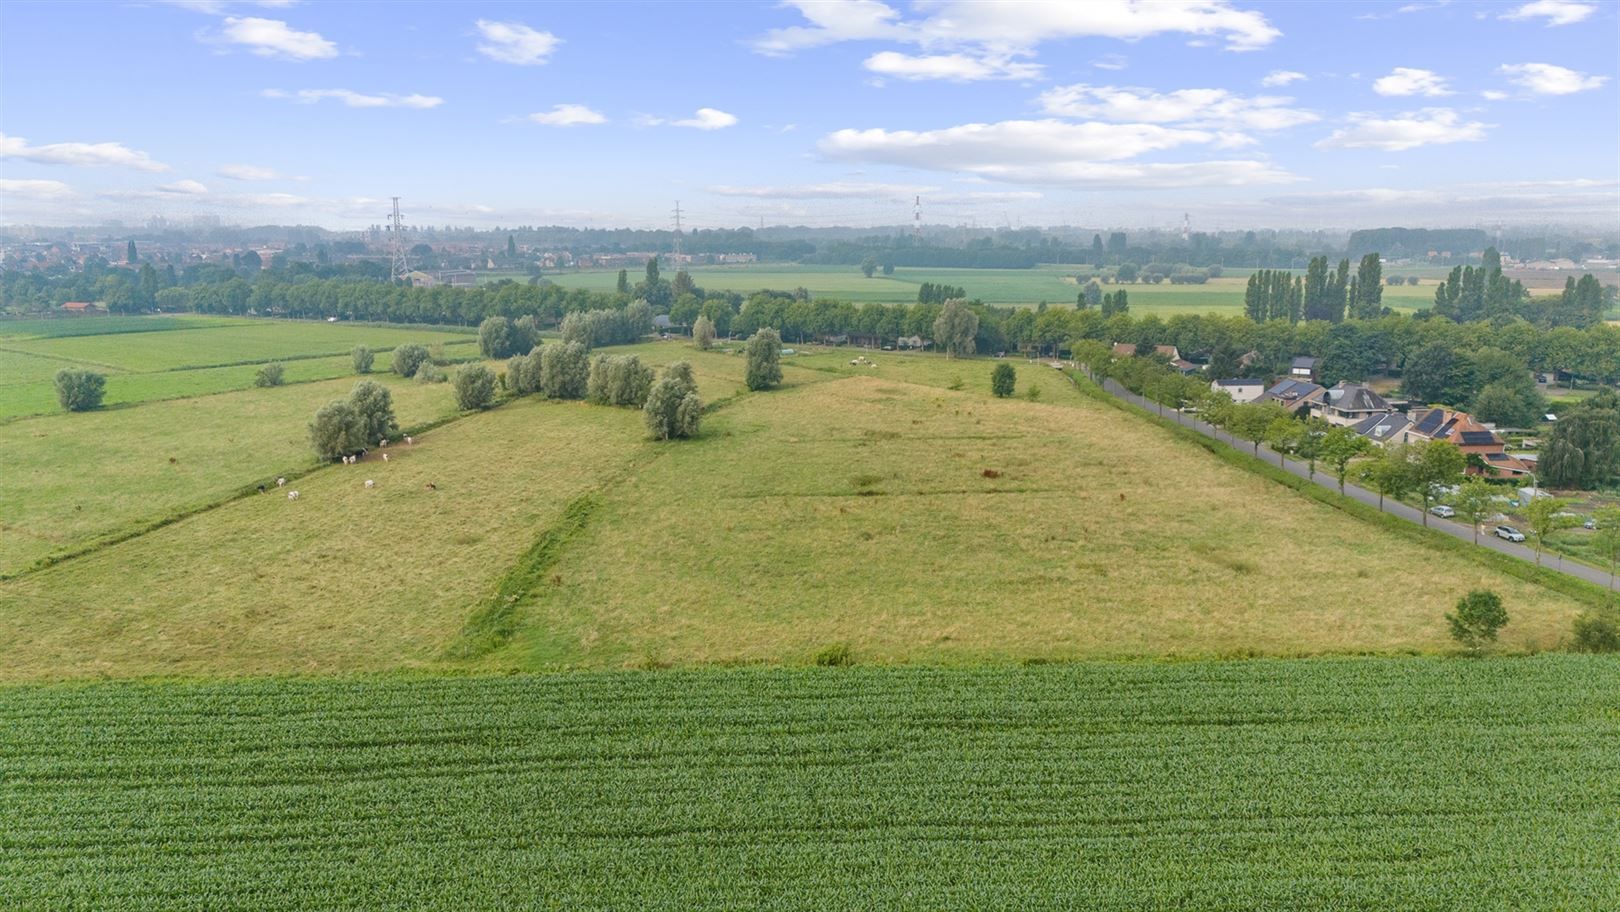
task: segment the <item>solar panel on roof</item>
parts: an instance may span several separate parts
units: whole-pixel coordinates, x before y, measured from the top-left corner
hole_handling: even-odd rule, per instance
[[[1461,435],[1462,442],[1466,445],[1485,445],[1494,444],[1496,441],[1495,435],[1491,432],[1487,431],[1464,431]]]

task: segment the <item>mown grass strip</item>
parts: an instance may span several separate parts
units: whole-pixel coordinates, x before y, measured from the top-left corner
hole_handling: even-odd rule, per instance
[[[590,517],[601,504],[600,496],[588,492],[570,502],[556,522],[546,530],[503,577],[486,603],[474,612],[456,638],[445,650],[446,658],[463,660],[476,658],[488,654],[506,643],[517,630],[521,619],[521,608],[542,585],[545,573],[553,567],[569,543],[583,531]]]
[[[1413,543],[1459,555],[1501,573],[1536,584],[1591,605],[1601,605],[1607,602],[1609,593],[1603,588],[1575,577],[1478,546],[1386,513],[1310,480],[1298,477],[1260,458],[1111,395],[1080,371],[1065,371],[1081,392],[1125,412],[1154,422],[1178,438],[1202,448],[1228,464],[1264,477],[1325,505],[1333,507]]]

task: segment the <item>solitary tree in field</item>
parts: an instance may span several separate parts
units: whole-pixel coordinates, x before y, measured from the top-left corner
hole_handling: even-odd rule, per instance
[[[370,372],[374,361],[374,354],[370,348],[364,345],[358,345],[352,351],[352,360],[354,368],[357,373],[364,374]]]
[[[630,294],[631,288],[628,278],[627,270],[621,269],[618,274],[616,288],[617,292],[621,294]]]
[[[496,381],[495,374],[482,364],[473,364],[464,366],[457,370],[452,380],[458,408],[464,411],[487,408],[494,402]]]
[[[1455,612],[1446,614],[1452,637],[1475,654],[1479,653],[1487,643],[1495,642],[1500,629],[1507,624],[1509,619],[1500,597],[1491,590],[1478,589],[1471,591],[1458,601]]]
[[[361,426],[362,439],[369,445],[388,437],[398,435],[398,427],[392,404],[391,391],[384,385],[372,380],[362,380],[356,384],[350,394],[349,401]]]
[[[1001,398],[1011,397],[1015,391],[1016,375],[1014,367],[1010,364],[1004,362],[996,365],[991,374],[991,389],[994,396]]]
[[[1373,445],[1348,427],[1338,426],[1328,431],[1322,439],[1321,448],[1321,457],[1333,470],[1342,496],[1344,488],[1350,462],[1356,458],[1370,451]]]
[[[665,369],[663,375],[651,388],[644,406],[644,414],[649,433],[656,439],[664,440],[693,437],[697,434],[702,412],[702,404],[697,394],[690,363],[682,361],[670,364]]]
[[[885,261],[882,266],[882,272],[886,277],[893,276],[895,269],[895,265],[891,262]]]
[[[394,371],[400,376],[409,378],[415,375],[420,367],[429,360],[429,352],[425,346],[413,343],[398,346],[393,350],[392,363]]]
[[[706,315],[699,315],[693,324],[692,333],[695,346],[700,350],[709,350],[713,345],[716,334],[714,322]]]
[[[282,385],[284,381],[284,366],[278,363],[262,365],[256,373],[254,383],[256,387],[266,388]]]
[[[746,385],[750,391],[764,390],[779,384],[782,380],[780,361],[781,339],[776,330],[769,328],[760,328],[748,341],[746,351]]]
[[[979,316],[968,308],[964,299],[953,298],[944,302],[933,326],[934,339],[946,350],[948,359],[962,355],[972,355],[976,349],[976,338],[979,326]]]
[[[1565,512],[1570,502],[1567,498],[1534,497],[1524,510],[1529,531],[1536,541],[1537,566],[1541,565],[1541,559],[1547,537],[1555,532],[1573,525],[1576,521],[1573,516]]]
[[[364,423],[348,399],[332,400],[317,411],[309,427],[312,446],[321,458],[329,460],[357,451],[364,446]]]
[[[871,278],[875,274],[879,267],[879,263],[874,256],[869,255],[865,257],[860,265],[860,269],[864,277]]]
[[[105,376],[91,371],[74,368],[63,368],[55,374],[54,381],[59,403],[65,411],[86,411],[98,408],[102,402],[105,386]]]

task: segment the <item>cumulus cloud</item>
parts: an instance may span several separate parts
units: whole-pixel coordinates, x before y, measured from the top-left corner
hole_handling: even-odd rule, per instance
[[[1545,19],[1547,27],[1568,25],[1580,22],[1591,16],[1598,9],[1595,4],[1570,0],[1536,0],[1502,14],[1500,18],[1511,20]]]
[[[739,122],[736,116],[724,111],[710,107],[702,107],[697,110],[692,117],[673,120],[649,119],[645,122],[651,125],[666,124],[673,126],[705,130],[717,130],[733,126]]]
[[[1278,130],[1320,120],[1316,114],[1288,106],[1293,99],[1276,96],[1240,96],[1221,89],[1187,89],[1161,93],[1143,88],[1077,85],[1055,87],[1041,94],[1039,101],[1045,113],[1059,116],[1100,119],[1119,122],[1160,124],[1177,123],[1214,129]]]
[[[255,17],[225,17],[215,39],[223,43],[243,46],[251,53],[259,56],[296,61],[327,59],[338,56],[338,46],[315,32],[294,30],[285,21]]]
[[[265,98],[290,100],[303,104],[314,104],[324,100],[336,100],[349,107],[362,108],[397,108],[430,109],[441,105],[444,100],[438,97],[418,94],[402,95],[390,93],[361,93],[346,89],[308,89],[289,92],[278,89],[266,89],[260,93]]]
[[[1429,108],[1384,118],[1369,113],[1354,113],[1349,116],[1350,124],[1315,144],[1318,148],[1368,148],[1389,151],[1403,151],[1428,145],[1438,145],[1462,142],[1482,141],[1490,125],[1479,122],[1464,122],[1456,111],[1448,108]]]
[[[510,21],[498,21],[479,19],[475,24],[482,41],[477,47],[478,52],[495,61],[516,65],[543,65],[562,40],[551,33],[537,30],[520,22]]]
[[[829,158],[970,174],[993,180],[1023,183],[1093,184],[1114,182],[1124,185],[1162,187],[1171,186],[1234,185],[1292,180],[1293,176],[1261,161],[1216,161],[1185,163],[1123,163],[1124,159],[1189,145],[1219,145],[1225,137],[1219,132],[1173,128],[1152,124],[1070,123],[1049,119],[967,124],[933,131],[841,130],[824,136],[817,148]]]
[[[111,142],[90,143],[72,142],[30,146],[26,139],[0,133],[0,158],[11,157],[47,164],[96,167],[125,167],[148,172],[161,172],[169,170],[169,166],[152,160],[147,153],[131,149],[121,143]]]
[[[1608,80],[1608,76],[1591,76],[1560,66],[1543,63],[1526,63],[1502,66],[1498,70],[1513,83],[1534,94],[1547,95],[1566,95],[1599,88]]]
[[[789,0],[784,5],[796,9],[807,23],[770,30],[752,42],[756,52],[779,57],[804,49],[847,41],[885,41],[916,46],[928,52],[917,56],[888,51],[867,59],[867,68],[906,79],[945,79],[958,82],[986,79],[1023,79],[1039,77],[1040,65],[1018,60],[1032,56],[1043,42],[1084,37],[1106,37],[1133,41],[1161,34],[1176,33],[1224,39],[1228,51],[1257,50],[1281,35],[1259,12],[1235,9],[1227,0],[1163,0],[1149,4],[1132,0],[1023,0],[1011,11],[1004,4],[959,0],[945,0],[915,5],[920,14],[907,19],[898,9],[878,0]],[[1124,66],[1105,57],[1098,65],[1108,70]]]
[[[160,185],[157,189],[162,193],[189,195],[200,195],[208,193],[208,188],[197,180],[185,179],[170,184]]]
[[[1446,85],[1445,79],[1432,71],[1418,68],[1397,67],[1388,75],[1380,78],[1374,82],[1373,89],[1376,93],[1386,96],[1443,96],[1453,94]]]
[[[532,113],[526,118],[531,122],[543,125],[565,127],[581,125],[593,125],[606,123],[608,118],[587,106],[578,104],[563,103],[555,105],[550,111]]]
[[[248,164],[225,164],[216,169],[215,174],[221,177],[238,181],[267,181],[274,180],[279,177],[278,173],[272,169]]]
[[[1019,62],[1006,57],[975,56],[958,53],[931,55],[909,55],[893,51],[884,51],[873,55],[865,60],[864,65],[867,70],[883,75],[912,81],[936,79],[957,82],[1006,79],[1036,79],[1041,75],[1042,67],[1038,64]]]
[[[75,190],[65,183],[53,180],[31,179],[8,179],[0,178],[0,196],[27,200],[46,201],[70,199],[78,196]]]
[[[1259,81],[1262,87],[1276,87],[1285,86],[1291,83],[1308,79],[1308,75],[1296,71],[1276,70],[1269,73]]]

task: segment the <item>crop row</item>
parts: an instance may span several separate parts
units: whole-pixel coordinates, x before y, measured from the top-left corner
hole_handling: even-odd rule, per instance
[[[1045,666],[1013,670],[880,669],[756,670],[483,678],[392,678],[10,687],[0,697],[0,907],[121,909],[640,908],[1615,908],[1620,900],[1613,864],[1620,776],[1620,664],[1596,657],[1560,656],[1518,660],[1347,660]]]

